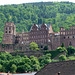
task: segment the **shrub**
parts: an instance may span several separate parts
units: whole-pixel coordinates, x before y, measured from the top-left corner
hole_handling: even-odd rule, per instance
[[[67,57],[64,55],[60,55],[59,57],[59,61],[63,61],[67,60]]]

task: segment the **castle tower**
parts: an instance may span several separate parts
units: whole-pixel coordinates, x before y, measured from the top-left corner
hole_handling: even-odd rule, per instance
[[[15,25],[11,22],[7,22],[5,25],[4,29],[3,42],[1,43],[6,44],[14,44],[15,42],[16,29]]]

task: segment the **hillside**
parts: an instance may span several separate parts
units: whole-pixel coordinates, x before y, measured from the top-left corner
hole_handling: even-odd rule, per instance
[[[41,2],[39,3],[29,3],[14,5],[8,5],[0,6],[0,41],[1,43],[3,34],[4,28],[5,21],[6,22],[14,22],[16,26],[17,29],[16,30],[17,32],[21,32],[23,30],[25,31],[29,31],[31,26],[35,23],[38,24],[42,24],[43,22],[47,23],[51,23],[53,27],[53,29],[55,32],[59,31],[59,27],[63,26],[63,27],[67,28],[72,25],[75,25],[75,3],[67,2]]]

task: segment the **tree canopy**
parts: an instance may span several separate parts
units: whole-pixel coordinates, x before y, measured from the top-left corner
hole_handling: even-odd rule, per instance
[[[75,25],[75,3],[67,2],[40,2],[36,3],[29,3],[19,4],[15,5],[17,4],[9,5],[4,5],[2,6],[1,4],[0,9],[0,42],[2,42],[2,40],[4,29],[5,22],[14,22],[16,26],[16,31],[18,32],[22,32],[22,30],[26,31],[26,32],[30,30],[30,29],[33,24],[33,23],[38,24],[42,24],[43,22],[48,24],[51,23],[53,28],[54,32],[58,32],[59,31],[59,27],[62,27],[60,26],[67,28],[65,29],[69,28],[69,26]]]
[[[39,45],[34,42],[31,42],[30,45],[30,50],[39,50],[38,46]]]

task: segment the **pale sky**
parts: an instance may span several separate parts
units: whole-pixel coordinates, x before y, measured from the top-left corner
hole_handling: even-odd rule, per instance
[[[75,0],[0,0],[0,5],[4,5],[11,4],[18,4],[25,3],[38,2],[43,2],[52,1],[56,1],[60,2],[61,1],[65,1],[74,2],[75,4]]]

